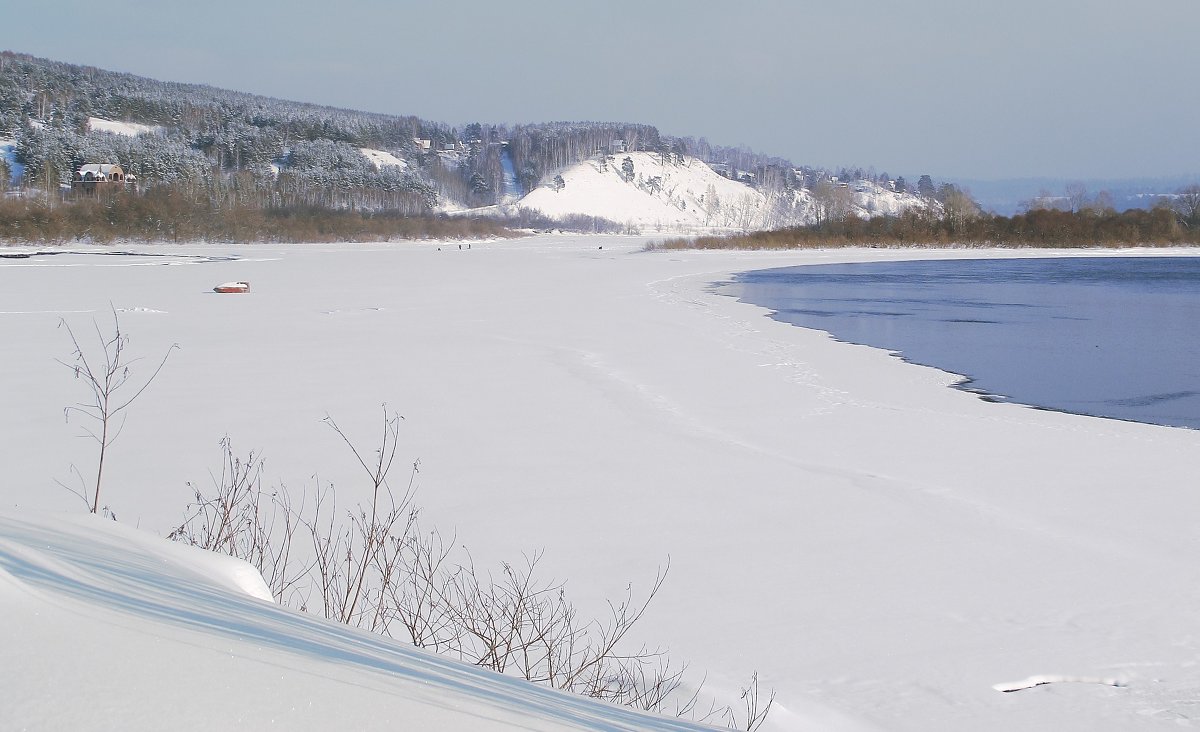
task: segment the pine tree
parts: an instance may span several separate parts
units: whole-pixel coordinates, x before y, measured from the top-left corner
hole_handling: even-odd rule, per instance
[[[936,190],[930,176],[928,175],[922,175],[919,179],[917,189],[918,194],[925,198],[933,198],[936,194]]]
[[[672,148],[672,150],[675,160],[676,165],[680,166],[684,165],[687,148],[682,140],[676,140]]]

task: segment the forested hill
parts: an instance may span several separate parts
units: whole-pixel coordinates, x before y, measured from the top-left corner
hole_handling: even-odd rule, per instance
[[[660,160],[700,159],[728,178],[756,190],[814,190],[822,181],[863,180],[903,192],[904,182],[860,170],[821,171],[740,148],[713,147],[703,139],[663,136],[651,125],[618,123],[468,124],[460,128],[419,118],[348,110],[277,99],[199,85],[159,81],[5,51],[0,54],[0,141],[9,140],[13,149],[0,182],[49,191],[69,182],[74,172],[84,163],[117,162],[137,177],[142,188],[166,185],[191,193],[261,207],[312,206],[412,213],[490,206],[506,199],[504,167],[513,172],[523,192],[548,184],[557,172],[599,156],[641,151],[658,155]]]

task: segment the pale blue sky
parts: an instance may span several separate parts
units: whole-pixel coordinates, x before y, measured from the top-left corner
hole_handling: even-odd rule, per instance
[[[0,0],[0,48],[168,80],[202,83],[285,98],[450,122],[491,121],[607,120],[652,123],[666,134],[705,136],[714,144],[745,145],[804,164],[870,166],[893,174],[983,178],[1042,176],[1073,178],[1181,175],[1200,172],[1200,88],[1197,84],[1200,3],[1196,0],[1084,0],[784,2],[780,0],[555,2],[544,0],[439,3],[374,0],[218,0],[175,2],[165,0]]]

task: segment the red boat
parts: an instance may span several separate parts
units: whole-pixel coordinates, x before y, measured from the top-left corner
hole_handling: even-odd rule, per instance
[[[248,293],[250,290],[250,283],[246,281],[240,281],[236,282],[230,282],[219,285],[213,288],[216,293]]]

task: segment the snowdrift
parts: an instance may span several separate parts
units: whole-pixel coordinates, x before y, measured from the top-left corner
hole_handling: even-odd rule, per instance
[[[429,654],[403,644],[274,605],[255,569],[239,561],[178,544],[93,516],[73,517],[45,514],[0,514],[0,607],[5,619],[0,636],[5,663],[0,664],[0,728],[34,730],[86,729],[161,730],[265,729],[314,730],[434,729],[443,730],[700,730],[702,726],[649,715],[554,691]]]

